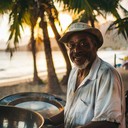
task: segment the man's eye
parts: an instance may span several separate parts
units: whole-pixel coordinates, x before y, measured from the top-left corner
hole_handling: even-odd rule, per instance
[[[81,41],[80,44],[80,46],[84,47],[88,47],[90,45],[84,41]]]
[[[80,46],[84,46],[85,44],[84,40],[83,42],[82,40],[80,43]]]

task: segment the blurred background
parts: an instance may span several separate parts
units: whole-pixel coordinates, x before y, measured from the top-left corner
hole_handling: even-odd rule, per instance
[[[81,21],[85,22],[89,24],[94,27],[98,28],[102,33],[104,38],[104,42],[103,46],[99,49],[98,54],[101,58],[114,66],[119,70],[121,74],[126,74],[123,77],[125,83],[125,87],[127,88],[126,84],[128,79],[127,73],[128,71],[121,66],[128,60],[128,12],[127,8],[128,2],[127,0],[109,0],[100,2],[95,0],[86,1],[78,0],[80,1],[74,0],[34,0],[1,0],[0,3],[0,84],[1,88],[6,88],[14,87],[14,85],[25,84],[25,88],[21,89],[13,89],[16,91],[8,92],[8,91],[1,93],[1,96],[17,92],[26,91],[49,91],[51,93],[55,93],[56,89],[65,91],[69,74],[72,67],[73,66],[69,59],[68,55],[68,51],[64,45],[59,43],[59,39],[66,29],[72,22]],[[30,87],[28,90],[26,88],[26,84]],[[39,87],[47,87],[48,89],[43,89]],[[38,90],[34,89],[37,85]],[[30,85],[33,85],[32,89]]]

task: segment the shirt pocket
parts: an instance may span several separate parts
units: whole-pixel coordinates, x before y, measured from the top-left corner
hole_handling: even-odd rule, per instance
[[[80,98],[81,102],[86,106],[89,106],[89,102],[84,99]]]
[[[82,113],[86,111],[89,105],[89,104],[86,100],[85,98],[79,97],[79,100],[78,98],[74,105],[75,111],[75,112]]]
[[[84,125],[83,124],[88,120],[88,116],[89,118],[91,114],[90,113],[90,102],[89,102],[83,97],[81,97],[80,96],[79,101],[76,107],[75,116],[75,120],[76,124]]]
[[[81,96],[80,99],[80,100],[84,105],[88,107],[90,105],[90,101],[91,99],[90,98],[85,96]]]

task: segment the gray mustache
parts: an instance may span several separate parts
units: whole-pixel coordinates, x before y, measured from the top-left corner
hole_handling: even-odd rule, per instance
[[[86,58],[86,54],[80,52],[78,53],[74,53],[73,55],[74,57],[85,56]]]

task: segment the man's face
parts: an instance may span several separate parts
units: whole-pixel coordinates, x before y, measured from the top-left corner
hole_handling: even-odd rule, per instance
[[[87,33],[74,33],[69,39],[68,44],[67,42],[67,46],[69,49],[69,53],[71,60],[77,67],[81,69],[85,68],[90,65],[92,64],[96,57],[97,52],[97,48],[95,44],[96,44],[95,38],[91,35]]]

